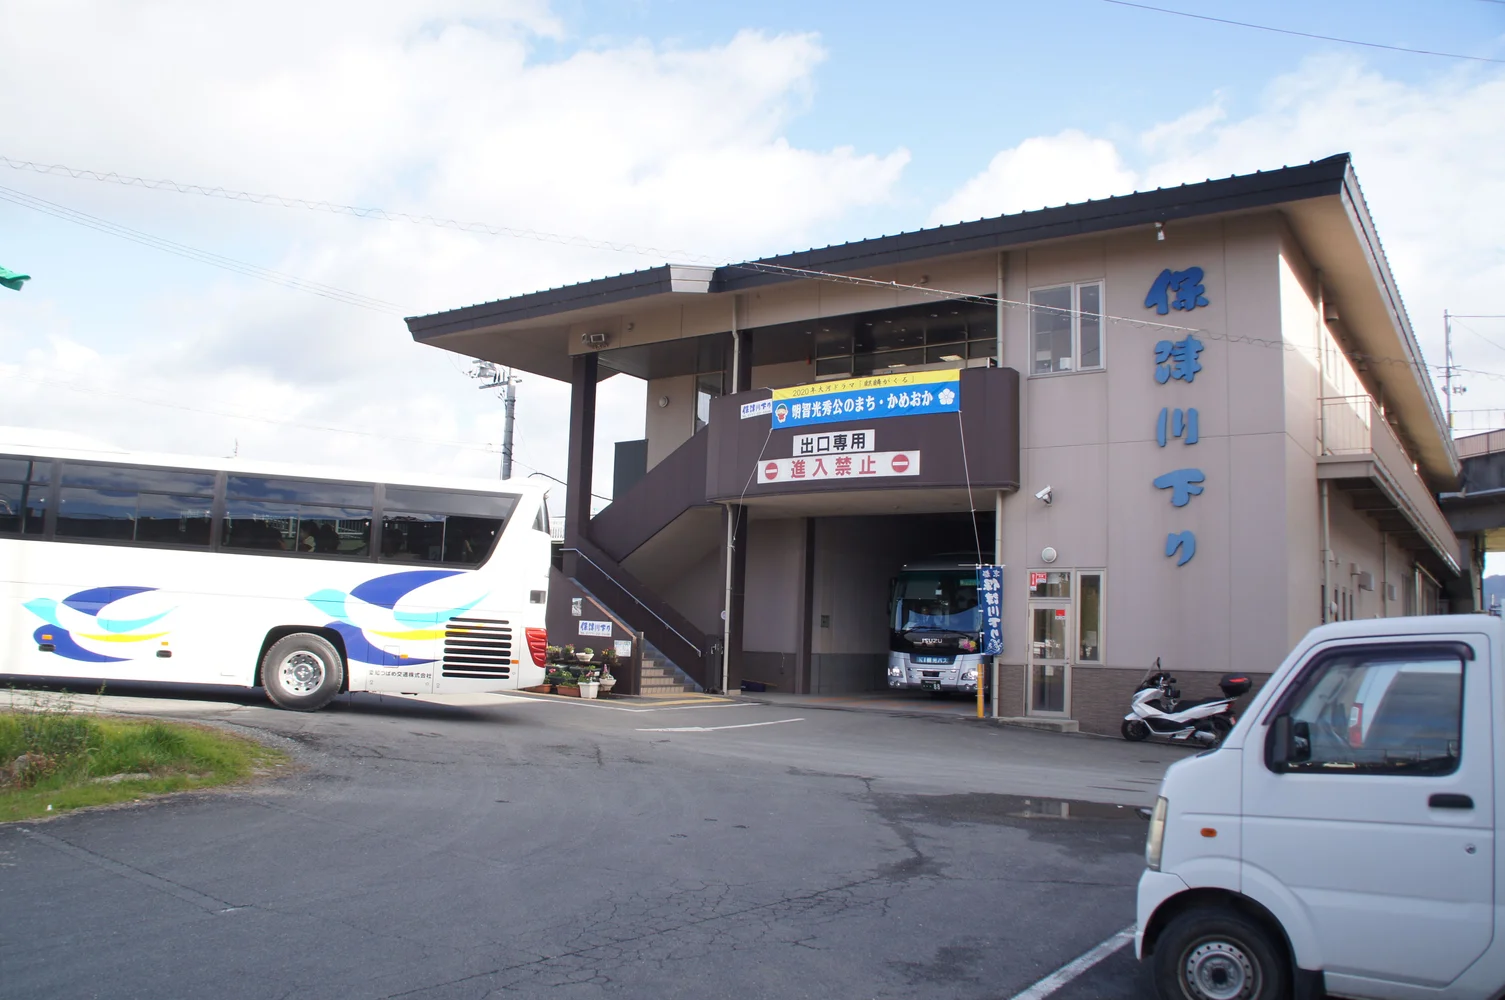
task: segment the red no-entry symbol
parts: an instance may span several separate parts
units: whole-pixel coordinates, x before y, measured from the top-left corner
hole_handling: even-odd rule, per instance
[[[777,478],[778,474],[778,466],[776,462],[771,461],[765,464],[764,473],[766,480],[773,480]]]
[[[908,458],[904,453],[899,453],[894,455],[891,461],[891,467],[894,473],[901,474],[907,471],[910,463]]]

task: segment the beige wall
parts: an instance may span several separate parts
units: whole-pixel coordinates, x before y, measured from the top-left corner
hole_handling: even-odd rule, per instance
[[[648,380],[646,398],[645,435],[648,441],[647,465],[650,469],[676,449],[693,435],[696,397],[696,376],[689,375]],[[667,396],[668,404],[660,406],[660,401]]]
[[[800,650],[800,632],[804,617],[802,599],[804,590],[806,519],[783,519],[779,520],[751,520],[748,525],[744,607],[743,650],[797,654]]]
[[[1174,671],[1268,672],[1290,649],[1290,504],[1314,507],[1314,478],[1302,494],[1289,491],[1285,351],[1232,338],[1278,342],[1282,335],[1280,256],[1283,227],[1275,216],[1173,226],[1162,243],[1148,231],[1008,254],[1006,299],[1027,302],[1030,288],[1103,279],[1107,314],[1203,330],[1202,370],[1192,383],[1154,380],[1154,344],[1186,333],[1126,322],[1105,325],[1105,371],[1025,377],[1022,390],[1023,480],[1020,492],[1005,503],[1005,659],[1018,665],[1028,653],[1027,571],[1106,568],[1102,667],[1141,671],[1158,656]],[[1209,306],[1161,317],[1142,302],[1161,268],[1178,269],[1202,266]],[[1030,372],[1029,313],[1016,306],[1005,313],[1005,365]],[[1199,410],[1200,441],[1192,446],[1173,436],[1162,449],[1154,438],[1161,407]],[[1164,472],[1189,467],[1203,470],[1205,492],[1178,509],[1151,481]],[[1195,531],[1197,555],[1182,568],[1163,554],[1167,532]],[[1047,507],[1032,495],[1048,483],[1055,501]],[[1050,567],[1040,557],[1047,545],[1060,554]],[[1317,563],[1311,546],[1299,557]],[[1104,673],[1088,669],[1081,680]]]

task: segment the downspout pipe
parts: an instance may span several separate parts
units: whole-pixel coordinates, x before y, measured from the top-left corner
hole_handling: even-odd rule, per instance
[[[1329,610],[1333,603],[1331,582],[1330,513],[1330,484],[1326,479],[1319,483],[1320,492],[1321,542],[1323,565],[1323,594],[1322,623],[1328,623],[1330,619]]]
[[[728,503],[726,520],[724,598],[722,617],[723,621],[723,633],[721,659],[720,694],[728,693],[729,675],[729,664],[732,629],[734,578],[734,554],[736,522],[739,512]],[[738,325],[738,297],[733,294],[731,329],[733,348],[730,393],[734,395],[743,390],[739,383],[741,348],[741,335]]]

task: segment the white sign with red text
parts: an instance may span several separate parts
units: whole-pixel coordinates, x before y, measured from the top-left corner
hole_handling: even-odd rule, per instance
[[[758,466],[757,475],[759,484],[787,483],[820,480],[847,479],[854,480],[882,477],[919,475],[921,452],[915,451],[876,452],[853,454],[834,454],[762,460]]]

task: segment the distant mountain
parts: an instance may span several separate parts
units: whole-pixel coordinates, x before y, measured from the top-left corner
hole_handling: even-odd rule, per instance
[[[1483,599],[1486,610],[1491,606],[1495,598],[1499,598],[1500,606],[1505,607],[1505,575],[1493,575],[1485,577],[1483,584]]]

